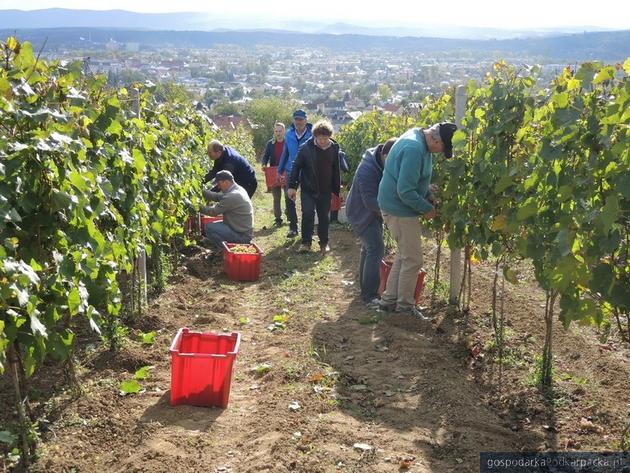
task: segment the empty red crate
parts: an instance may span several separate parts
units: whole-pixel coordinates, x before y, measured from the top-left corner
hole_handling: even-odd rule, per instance
[[[261,249],[254,243],[246,244],[242,244],[223,242],[224,254],[224,271],[227,275],[229,279],[239,281],[254,281],[259,278],[261,257],[263,253]],[[240,245],[250,246],[256,249],[256,253],[235,253],[230,249]]]
[[[216,406],[224,408],[228,406],[233,366],[240,344],[240,334],[236,332],[229,334],[220,334],[213,332],[192,332],[187,328],[181,328],[177,333],[170,347],[171,361],[171,383],[170,402],[172,406],[183,404],[198,406]]]
[[[277,187],[279,186],[279,182],[277,178],[278,176],[277,169],[278,171],[278,166],[271,166],[267,167],[264,167],[265,178],[266,182],[266,186],[269,188]]]
[[[382,294],[384,292],[389,274],[393,265],[393,261],[387,261],[383,259],[380,266],[380,279],[379,294]],[[419,303],[422,297],[422,295],[426,273],[422,268],[418,273],[416,286],[415,288],[414,295],[416,304],[420,304]]]

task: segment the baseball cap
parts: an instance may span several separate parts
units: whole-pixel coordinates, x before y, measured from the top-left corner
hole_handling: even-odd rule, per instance
[[[223,181],[228,180],[233,182],[234,178],[231,172],[227,170],[222,170],[218,172],[217,173],[214,180],[215,183],[219,181]]]
[[[444,144],[444,154],[446,158],[452,158],[452,137],[454,133],[457,129],[457,125],[453,123],[448,122],[440,123],[438,127],[441,140]]]
[[[300,109],[293,111],[293,118],[297,118],[306,119],[307,117],[307,115],[305,111],[301,109]]]

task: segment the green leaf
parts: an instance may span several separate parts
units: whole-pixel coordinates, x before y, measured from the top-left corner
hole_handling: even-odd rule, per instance
[[[624,62],[623,67],[623,68],[626,73],[626,74],[630,75],[630,57]]]
[[[603,225],[605,232],[609,231],[614,223],[616,222],[620,215],[619,200],[616,194],[608,197],[600,215],[600,219]]]
[[[134,148],[132,152],[133,161],[134,167],[136,171],[136,175],[139,177],[143,175],[146,166],[146,162],[143,154],[138,148]]]
[[[154,331],[149,331],[151,332],[143,333],[141,334],[142,342],[142,344],[150,345],[154,343],[155,335],[156,337],[156,332]]]
[[[153,369],[153,366],[147,365],[137,370],[134,374],[134,379],[139,380],[143,380],[147,377],[150,370]]]
[[[517,220],[522,221],[536,214],[538,210],[537,202],[531,198],[526,200],[524,204],[520,206],[517,212]]]
[[[118,135],[120,136],[123,130],[123,128],[121,124],[116,120],[111,120],[110,124],[106,130],[109,134]]]
[[[78,313],[81,306],[81,299],[78,287],[74,287],[69,291],[68,296],[68,307],[71,315],[75,315]]]
[[[4,443],[10,445],[14,443],[18,440],[18,436],[9,431],[5,430],[1,431],[0,432],[0,443]]]
[[[250,321],[250,319],[249,318],[245,316],[241,316],[239,319],[240,326],[241,325],[247,325]]]
[[[552,101],[556,107],[561,108],[566,108],[568,105],[569,101],[569,97],[568,93],[564,92],[563,93],[555,94],[552,97]]]
[[[135,394],[140,392],[141,386],[135,378],[131,380],[125,380],[121,382],[120,387],[120,391],[121,395]]]
[[[30,315],[30,319],[31,329],[33,333],[41,336],[45,338],[48,336],[46,328],[41,322],[35,313],[34,313]]]
[[[593,84],[598,84],[604,81],[613,79],[615,75],[615,68],[612,66],[608,66],[603,68],[595,75],[595,76],[593,80]]]
[[[495,187],[495,193],[500,193],[507,189],[509,187],[513,185],[513,181],[512,176],[508,175],[503,175]]]

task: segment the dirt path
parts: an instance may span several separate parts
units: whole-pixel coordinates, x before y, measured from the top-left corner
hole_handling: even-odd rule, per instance
[[[531,285],[515,288],[508,299],[512,339],[522,363],[505,369],[500,390],[495,370],[480,357],[472,364],[468,347],[489,340],[486,315],[490,280],[481,268],[476,272],[473,312],[466,317],[451,312],[440,303],[428,309],[435,322],[427,322],[400,315],[383,315],[365,310],[358,300],[354,274],[359,250],[349,230],[334,226],[330,256],[300,255],[284,237],[286,230],[259,229],[255,239],[266,251],[261,279],[254,283],[230,282],[222,275],[219,263],[212,267],[197,253],[178,272],[168,290],[155,301],[137,329],[159,331],[154,344],[148,347],[130,340],[116,356],[97,349],[86,354],[79,371],[86,394],[76,401],[61,392],[48,400],[50,427],[43,437],[41,455],[33,471],[46,472],[392,472],[478,472],[479,452],[575,448],[594,449],[613,448],[623,426],[628,422],[628,351],[615,345],[598,350],[591,333],[557,331],[558,367],[571,361],[572,378],[558,380],[560,392],[567,393],[568,404],[543,404],[537,390],[524,383],[542,334],[539,300]],[[176,330],[184,325],[196,330],[239,330],[244,338],[236,364],[229,407],[224,410],[185,406],[169,407],[170,366],[168,348]],[[145,364],[154,366],[141,394],[122,397],[118,392],[119,383]],[[270,331],[268,327],[277,313],[286,316],[286,328]],[[578,358],[573,358],[576,344],[591,336]],[[595,430],[579,428],[583,416],[591,419]],[[301,406],[293,412],[289,406],[294,400]],[[602,364],[606,369],[594,369],[593,362]],[[267,211],[257,202],[259,215]]]

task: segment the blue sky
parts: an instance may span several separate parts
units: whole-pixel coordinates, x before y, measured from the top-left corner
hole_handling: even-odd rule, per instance
[[[210,0],[203,1],[181,0],[174,1],[154,0],[109,0],[105,2],[89,2],[78,0],[0,0],[0,9],[17,8],[27,10],[55,7],[85,9],[122,9],[143,12],[205,11],[223,17],[261,18],[266,17],[276,20],[293,19],[336,21],[366,25],[395,26],[447,25],[500,28],[508,29],[589,26],[619,29],[630,29],[630,0],[608,0],[601,2],[578,0],[529,0],[525,2],[511,2],[507,0],[468,0],[428,1],[388,0],[384,3],[367,0],[301,0],[294,2],[270,2],[262,0]],[[317,12],[312,9],[312,4],[318,5]]]

